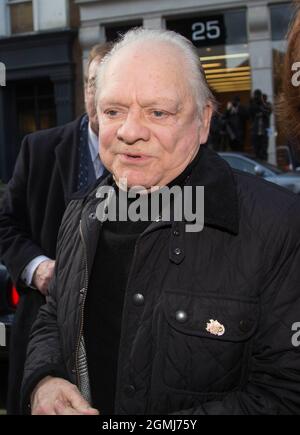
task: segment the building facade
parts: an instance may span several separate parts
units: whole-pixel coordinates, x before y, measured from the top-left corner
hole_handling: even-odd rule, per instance
[[[76,112],[76,106],[82,104],[82,93],[74,91],[78,80],[82,84],[81,60],[82,56],[77,36],[78,32],[79,18],[78,7],[73,0],[0,0],[0,62],[6,66],[6,86],[0,86],[0,179],[6,182],[11,176],[22,139],[25,135],[37,130],[57,126],[73,120]],[[76,61],[80,66],[76,71]]]
[[[260,88],[267,96],[269,101],[273,103],[280,88],[282,61],[286,47],[285,38],[292,13],[291,2],[260,0],[136,0],[75,0],[80,8],[80,39],[85,59],[91,46],[97,42],[114,39],[119,32],[123,32],[134,26],[141,26],[151,29],[170,29],[182,33],[196,45],[203,63],[208,80],[218,99],[222,110],[231,99],[238,94],[242,103],[247,104],[253,91]],[[276,144],[285,139],[278,137],[274,116],[272,116],[270,131],[269,160],[274,162],[276,158]]]

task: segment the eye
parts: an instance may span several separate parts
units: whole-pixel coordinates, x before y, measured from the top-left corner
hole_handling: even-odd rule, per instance
[[[111,118],[113,118],[117,116],[119,112],[116,110],[114,110],[110,109],[112,110],[107,110],[105,111],[105,115],[106,115]]]
[[[156,110],[154,110],[153,113],[154,117],[157,118],[162,118],[167,115],[166,114],[166,113],[162,111]]]

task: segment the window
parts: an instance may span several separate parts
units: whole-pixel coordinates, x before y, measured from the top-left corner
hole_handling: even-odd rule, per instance
[[[8,4],[10,11],[11,34],[16,34],[30,32],[34,31],[33,18],[33,7],[32,0],[8,0]]]
[[[222,156],[229,164],[232,168],[245,172],[255,175],[255,168],[256,164],[249,161],[245,159],[231,156]]]
[[[272,37],[272,41],[285,40],[288,30],[290,21],[292,17],[293,13],[293,7],[291,3],[282,3],[270,6],[271,15]]]
[[[50,128],[56,126],[56,110],[54,98],[54,90],[53,85],[50,81],[41,79],[34,82],[28,81],[17,82],[15,87],[17,119],[18,125],[18,142],[20,143],[24,136],[37,130]]]
[[[226,160],[229,165],[233,168],[253,175],[257,175],[256,168],[261,167],[264,172],[262,177],[272,177],[280,174],[283,172],[274,166],[265,162],[261,163],[258,159],[258,161],[248,159],[243,157],[239,157],[230,155],[222,155],[221,153],[221,157]]]
[[[133,23],[108,25],[105,27],[106,41],[116,41],[121,36],[119,35],[123,35],[131,29],[137,27],[142,27],[142,21],[138,22]]]

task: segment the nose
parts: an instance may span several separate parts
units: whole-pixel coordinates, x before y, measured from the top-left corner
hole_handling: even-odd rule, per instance
[[[127,144],[133,144],[139,141],[148,141],[150,138],[150,132],[148,128],[144,125],[141,113],[137,112],[129,112],[125,120],[118,130],[117,135],[118,139],[122,141]]]

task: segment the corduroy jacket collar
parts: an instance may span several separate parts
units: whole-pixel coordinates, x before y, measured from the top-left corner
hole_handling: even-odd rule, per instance
[[[229,165],[217,154],[206,147],[202,146],[199,151],[200,155],[197,164],[192,172],[188,185],[197,186],[204,186],[205,190],[204,195],[205,210],[204,217],[205,225],[219,227],[237,235],[239,228],[239,211],[237,189],[233,172]]]

